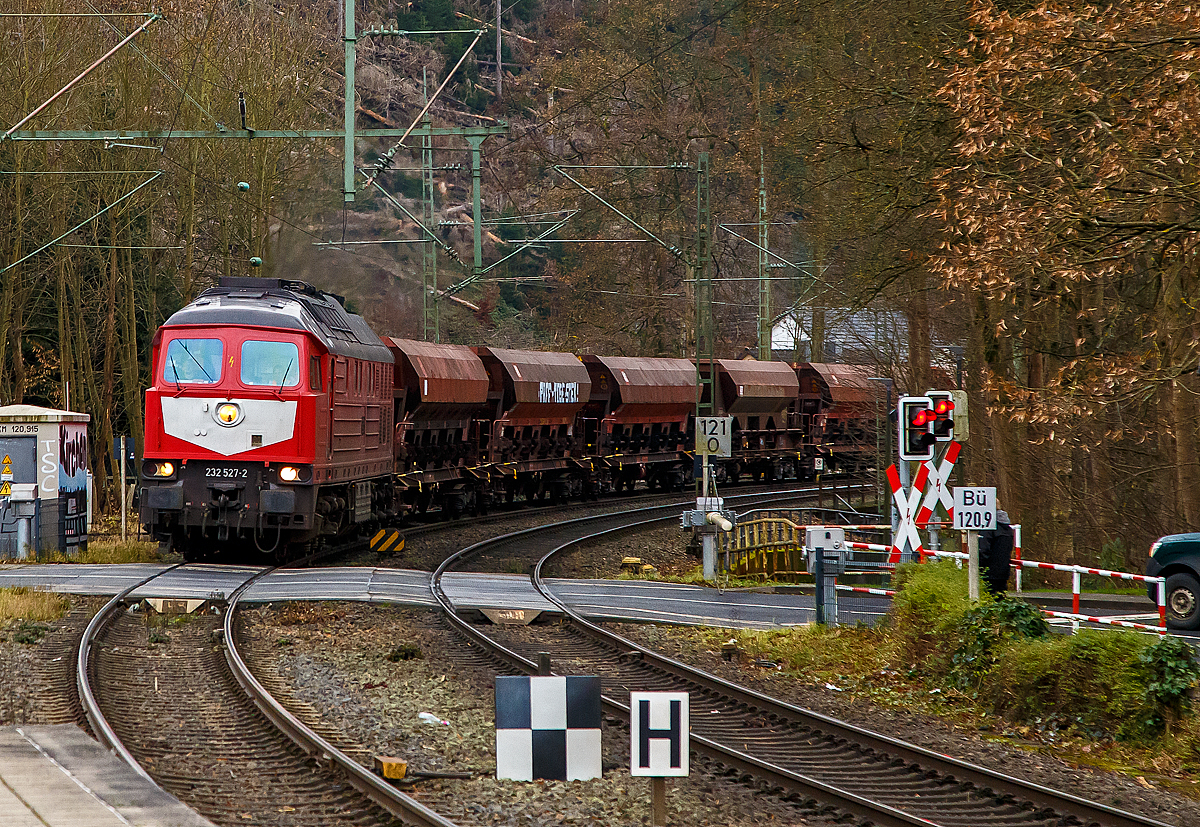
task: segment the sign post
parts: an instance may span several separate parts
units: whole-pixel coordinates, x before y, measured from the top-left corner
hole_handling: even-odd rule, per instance
[[[718,498],[709,499],[710,468],[709,461],[710,455],[725,458],[731,457],[731,445],[732,417],[696,417],[695,452],[702,457],[702,495],[696,510],[704,514],[722,511],[722,501]],[[708,581],[716,580],[716,528],[706,523],[698,526],[701,536],[702,561],[704,579]]]
[[[954,487],[954,500],[953,529],[967,531],[968,557],[969,599],[973,602],[978,602],[980,598],[979,571],[979,555],[978,532],[982,530],[993,530],[996,523],[996,489],[992,487]]]
[[[666,825],[666,777],[686,777],[689,773],[689,694],[685,692],[630,692],[631,776],[651,776],[652,810],[652,825]]]

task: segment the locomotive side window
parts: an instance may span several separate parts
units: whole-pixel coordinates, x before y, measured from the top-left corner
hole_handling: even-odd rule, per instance
[[[223,345],[220,339],[173,339],[168,344],[164,360],[163,377],[166,382],[174,384],[192,383],[197,384],[214,384],[220,380],[223,354]]]
[[[299,349],[295,343],[248,340],[241,345],[241,380],[243,384],[253,386],[297,387],[300,382],[300,372]]]
[[[323,390],[324,385],[321,370],[321,361],[320,357],[313,354],[310,358],[309,385],[310,389],[319,392]]]

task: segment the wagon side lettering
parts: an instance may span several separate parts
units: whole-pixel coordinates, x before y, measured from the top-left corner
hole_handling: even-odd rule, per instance
[[[550,404],[548,403],[561,404],[579,402],[579,388],[578,383],[548,382],[542,380],[539,384],[539,403]]]

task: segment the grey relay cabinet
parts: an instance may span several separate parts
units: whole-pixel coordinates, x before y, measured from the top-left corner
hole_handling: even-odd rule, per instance
[[[88,425],[90,415],[28,405],[0,406],[0,557],[24,558],[30,551],[58,551],[72,555],[87,545]]]

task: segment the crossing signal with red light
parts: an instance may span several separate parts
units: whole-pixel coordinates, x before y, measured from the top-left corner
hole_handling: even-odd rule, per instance
[[[933,458],[936,438],[933,429],[937,417],[934,400],[927,396],[906,396],[900,398],[897,409],[898,415],[899,456],[901,460],[921,461]]]
[[[954,440],[954,421],[955,405],[950,391],[928,391],[926,395],[932,402],[932,424],[931,431],[936,442],[948,442]]]

